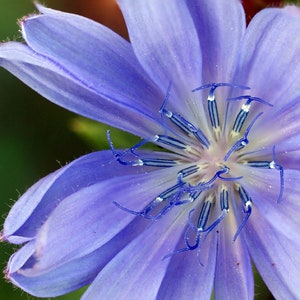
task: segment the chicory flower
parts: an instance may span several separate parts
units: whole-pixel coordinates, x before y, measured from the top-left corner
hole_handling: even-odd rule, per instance
[[[294,6],[266,9],[257,14],[246,29],[244,11],[239,1],[195,0],[188,1],[158,0],[144,1],[118,0],[130,34],[130,43],[107,28],[83,17],[53,10],[38,5],[39,14],[23,18],[20,23],[25,43],[7,42],[0,45],[0,64],[47,99],[83,116],[106,123],[141,137],[142,141],[126,150],[114,149],[113,138],[108,132],[109,150],[92,153],[82,157],[40,180],[15,203],[5,221],[1,239],[21,246],[8,263],[6,277],[31,295],[50,297],[64,294],[91,283],[82,299],[209,299],[213,290],[216,299],[250,299],[254,297],[252,261],[276,299],[296,299],[300,293],[299,189],[300,101],[300,9]],[[143,150],[142,145],[152,143],[164,148],[158,151]]]

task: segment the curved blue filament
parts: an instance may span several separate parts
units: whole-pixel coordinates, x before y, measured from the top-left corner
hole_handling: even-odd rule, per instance
[[[209,84],[203,85],[192,90],[192,92],[209,88],[213,88],[214,90],[218,87],[225,86],[235,88],[243,89],[247,90],[245,89],[250,89],[250,87],[234,84],[226,83],[211,83]]]
[[[235,177],[224,177],[220,175],[224,174],[228,174],[230,170],[227,166],[224,166],[224,167],[215,173],[215,174],[209,181],[200,183],[200,185],[204,185],[203,184],[207,185],[207,186],[212,184],[215,180],[219,178],[220,179],[226,181],[234,181],[239,180],[243,178],[243,176]]]
[[[241,95],[243,96],[239,96],[225,99],[228,101],[235,101],[244,100],[244,99],[248,101],[245,103],[249,105],[252,101],[256,101],[268,106],[273,107],[273,104],[270,103],[258,97],[254,97],[250,95]]]
[[[275,146],[273,146],[272,149],[272,161],[248,161],[247,164],[248,166],[257,168],[270,169],[274,169],[278,171],[279,171],[280,188],[278,198],[277,197],[277,202],[278,204],[281,200],[283,195],[284,189],[284,169],[282,166],[277,163],[277,161],[275,153]]]
[[[203,190],[199,190],[197,191],[190,191],[189,194],[189,198],[187,199],[183,199],[179,201],[178,200],[176,204],[175,204],[176,206],[183,205],[188,203],[192,203],[193,202],[199,197]]]
[[[252,200],[246,191],[242,186],[239,186],[238,191],[239,194],[243,204],[243,212],[245,215],[244,219],[243,220],[233,238],[233,242],[235,241],[242,230],[246,224],[252,212]]]
[[[277,199],[277,203],[279,203],[281,200],[283,195],[284,187],[284,168],[276,162],[277,160],[275,152],[275,144],[272,149],[272,151],[273,163],[271,167],[272,169],[274,168],[279,171],[280,177],[280,191]]]

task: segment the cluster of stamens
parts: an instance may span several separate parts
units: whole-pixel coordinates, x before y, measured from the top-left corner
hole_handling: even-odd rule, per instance
[[[185,247],[174,252],[177,253],[197,249],[200,244],[200,240],[204,241],[207,235],[220,224],[229,212],[230,194],[229,189],[233,188],[240,199],[244,216],[242,221],[233,237],[234,242],[246,224],[251,214],[253,205],[251,197],[239,181],[244,177],[231,174],[229,161],[232,156],[238,153],[249,144],[248,136],[255,123],[263,113],[259,113],[245,126],[253,102],[268,106],[273,106],[262,99],[248,95],[244,95],[227,99],[228,103],[245,101],[241,106],[228,135],[232,144],[220,161],[215,164],[214,168],[210,168],[210,162],[202,158],[218,143],[222,131],[215,94],[215,90],[220,87],[226,87],[245,90],[250,88],[227,83],[213,83],[196,88],[191,92],[196,92],[200,90],[209,89],[207,100],[207,109],[211,127],[214,138],[209,137],[199,128],[190,122],[178,113],[170,111],[166,107],[170,94],[171,84],[169,87],[165,98],[159,112],[162,118],[162,122],[165,133],[156,135],[147,139],[144,139],[129,149],[119,153],[114,148],[108,131],[108,138],[111,149],[115,158],[120,164],[130,166],[142,166],[158,168],[170,168],[180,165],[184,167],[176,173],[176,183],[165,190],[154,199],[141,211],[137,211],[126,208],[117,202],[113,203],[121,209],[132,214],[152,220],[158,220],[175,207],[193,203],[202,196],[202,206],[195,222],[194,220],[195,208],[191,209],[188,216],[188,224],[185,234]],[[276,170],[279,174],[280,188],[277,203],[282,199],[284,184],[284,168],[276,162],[275,146],[273,146],[270,160],[244,161],[243,164],[251,168],[270,169]],[[142,158],[136,151],[146,143],[154,143],[180,155],[180,159],[150,158]],[[212,210],[218,198],[220,213],[216,219],[211,221],[212,217]],[[125,159],[129,156],[134,159]],[[166,125],[168,120],[170,125]]]

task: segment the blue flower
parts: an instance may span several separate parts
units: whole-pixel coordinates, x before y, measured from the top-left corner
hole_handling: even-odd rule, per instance
[[[5,221],[1,239],[22,246],[11,258],[6,271],[7,278],[28,293],[42,297],[61,295],[91,283],[82,299],[210,299],[213,288],[216,299],[250,299],[254,297],[252,261],[276,299],[294,299],[300,296],[300,258],[299,213],[300,89],[300,9],[294,6],[261,10],[246,29],[243,7],[238,1],[200,0],[185,1],[161,0],[142,1],[118,0],[128,28],[131,44],[107,28],[88,19],[38,6],[40,14],[23,18],[20,23],[25,43],[10,42],[0,45],[0,64],[49,100],[83,116],[106,123],[141,137],[141,142],[126,150],[114,149],[114,136],[107,135],[111,150],[96,152],[82,157],[37,182],[14,205]],[[141,149],[146,143],[153,143],[167,150],[152,151]]]

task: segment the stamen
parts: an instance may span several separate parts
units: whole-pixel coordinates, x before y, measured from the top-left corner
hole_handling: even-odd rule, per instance
[[[175,112],[172,112],[166,109],[166,101],[168,100],[170,92],[170,85],[169,87],[166,96],[162,105],[159,112],[161,113],[163,119],[163,123],[165,123],[163,116],[164,117],[165,116],[175,125],[185,133],[190,136],[191,135],[193,135],[201,144],[207,148],[209,148],[210,143],[208,139],[205,135],[200,129],[196,127],[179,114]],[[171,131],[176,134],[178,134],[172,130]]]
[[[200,231],[204,231],[211,211],[212,204],[213,198],[211,194],[205,199],[205,201],[203,205],[198,219],[197,226],[197,230]]]
[[[188,217],[189,225],[185,233],[185,243],[187,248],[181,249],[177,251],[182,252],[198,248],[201,234],[206,231],[205,227],[209,218],[214,198],[213,194],[209,194],[207,198],[205,200],[201,209],[200,214],[198,218],[197,225],[197,227],[195,227],[191,219],[191,216],[194,211],[194,209],[191,210]],[[193,246],[190,242],[190,233],[191,229],[196,234]]]
[[[191,91],[193,92],[205,89],[210,87],[210,89],[207,100],[208,102],[208,111],[210,120],[214,131],[217,138],[218,139],[221,131],[220,127],[219,116],[217,105],[215,98],[215,91],[218,87],[225,86],[229,87],[245,89],[250,89],[247,87],[225,83],[210,83],[212,84],[203,85]]]
[[[242,229],[243,229],[247,222],[251,214],[252,210],[252,200],[246,191],[242,186],[238,185],[237,188],[241,199],[243,203],[243,211],[245,215],[244,219],[243,220],[233,238],[233,242],[236,240]]]
[[[177,164],[177,162],[173,160],[149,158],[150,159],[144,158],[146,159],[129,160],[127,161],[122,159],[122,156],[126,155],[130,150],[136,157],[138,155],[133,152],[136,146],[134,146],[128,150],[123,152],[122,154],[116,152],[115,147],[114,149],[113,143],[110,136],[110,131],[107,131],[107,138],[109,142],[110,148],[114,156],[120,164],[124,165],[137,166],[142,166],[163,167],[171,167]]]
[[[208,107],[209,115],[211,122],[211,124],[214,129],[215,130],[219,130],[220,127],[218,110],[214,94],[211,90],[208,96]]]
[[[163,135],[156,135],[154,139],[153,138],[153,142],[156,142],[168,145],[178,149],[186,149],[187,147],[187,145],[180,141],[172,137]]]
[[[273,105],[257,97],[253,97],[249,95],[242,95],[244,96],[240,96],[232,98],[228,98],[227,101],[235,101],[240,100],[247,99],[246,103],[242,105],[241,109],[238,114],[236,118],[231,132],[231,136],[235,136],[240,132],[249,113],[249,111],[251,107],[251,102],[256,101],[269,106],[273,106]]]
[[[180,190],[183,184],[179,183],[173,186],[172,186],[160,194],[152,201],[141,211],[135,211],[127,208],[118,203],[119,202],[113,201],[113,202],[117,207],[125,211],[135,215],[143,217],[147,219],[156,220],[160,218],[167,213],[170,209],[171,208],[176,205],[177,200],[181,197],[182,194]],[[170,198],[169,204],[164,207],[156,214],[150,215],[149,213],[154,209],[160,204]]]
[[[221,211],[225,210],[226,211],[228,212],[229,210],[229,205],[228,203],[229,195],[227,187],[224,185],[222,185],[220,196],[220,203]]]
[[[252,127],[256,121],[263,113],[262,111],[261,113],[260,113],[254,117],[254,118],[248,126],[245,131],[244,136],[237,141],[230,149],[224,157],[224,161],[227,161],[231,154],[236,151],[240,150],[246,146],[249,142],[248,137],[248,135]]]
[[[173,160],[163,159],[147,159],[143,158],[138,160],[140,162],[139,167],[140,165],[144,166],[161,167],[171,167],[176,165],[177,163],[177,162]]]
[[[221,189],[220,196],[220,201],[221,213],[219,217],[207,228],[204,230],[207,232],[204,238],[205,240],[208,235],[225,217],[228,214],[229,210],[229,195],[227,187],[224,185],[223,184]]]
[[[153,200],[157,202],[158,205],[158,202],[161,202],[165,200],[174,194],[178,192],[177,191],[181,188],[179,187],[182,187],[182,183],[178,183],[173,186],[169,188],[157,196],[155,200]]]
[[[199,166],[195,165],[188,167],[179,171],[177,174],[177,176],[178,182],[182,182],[182,179],[195,173],[199,170]]]

